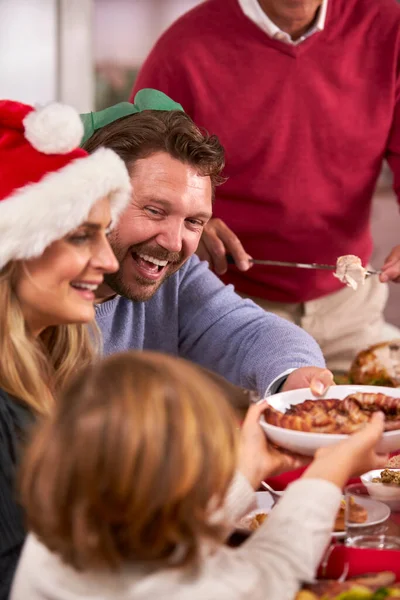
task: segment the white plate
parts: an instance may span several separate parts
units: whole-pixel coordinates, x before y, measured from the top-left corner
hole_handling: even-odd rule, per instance
[[[354,524],[354,527],[360,527],[360,528],[379,524],[387,520],[391,512],[387,505],[381,502],[367,498],[361,498],[357,497],[357,502],[367,510],[368,516],[366,522],[359,524]],[[260,513],[264,513],[269,514],[274,504],[274,499],[269,492],[257,492],[256,494],[257,508],[249,513],[240,520],[240,525],[247,528],[254,516]],[[345,538],[345,531],[340,531],[338,532],[333,532],[331,535],[337,539]]]
[[[256,496],[257,508],[252,511],[246,515],[240,520],[239,525],[241,527],[248,528],[254,516],[261,513],[269,514],[272,508],[274,503],[274,499],[272,495],[268,492],[256,492]]]
[[[256,492],[255,496],[256,494],[257,507],[264,512],[269,513],[271,510],[274,504],[274,499],[272,495],[268,492],[267,491],[263,491],[261,492]]]
[[[281,428],[268,424],[262,416],[260,423],[267,435],[269,440],[278,445],[291,451],[312,457],[318,448],[324,447],[335,444],[349,436],[341,434],[312,433]],[[323,398],[331,398],[343,399],[348,395],[355,392],[370,393],[379,393],[400,398],[400,388],[393,388],[377,386],[345,385],[331,386]],[[284,413],[290,406],[298,404],[308,399],[314,399],[309,388],[305,388],[276,394],[268,397],[269,404],[276,409]],[[400,448],[400,429],[384,433],[377,447],[378,451],[382,453],[392,452]]]
[[[400,511],[400,485],[391,485],[379,483],[372,483],[372,479],[380,476],[382,469],[377,470],[373,470],[363,474],[360,479],[367,489],[370,496],[377,500],[382,501],[394,511]],[[400,469],[389,469],[392,471],[400,472]]]
[[[366,522],[360,523],[353,523],[351,527],[363,529],[361,528],[377,525],[384,522],[389,518],[391,511],[389,507],[385,504],[367,497],[363,498],[358,496],[355,501],[365,508],[368,514]],[[345,537],[345,531],[341,531],[337,532],[333,532],[332,536],[338,539]],[[363,533],[360,530],[360,535]]]

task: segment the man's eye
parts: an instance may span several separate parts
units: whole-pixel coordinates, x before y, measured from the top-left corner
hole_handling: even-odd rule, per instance
[[[201,221],[197,219],[187,219],[187,222],[198,227],[203,227],[204,225],[203,221]]]
[[[145,207],[145,210],[151,214],[151,215],[160,216],[161,214],[161,212],[159,210],[152,207]]]

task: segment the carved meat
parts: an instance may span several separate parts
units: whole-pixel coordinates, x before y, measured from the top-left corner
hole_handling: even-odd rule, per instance
[[[362,506],[355,501],[354,497],[350,497],[349,502],[349,522],[358,524],[363,523],[367,520],[368,516],[367,510]],[[334,526],[334,531],[343,531],[345,528],[345,511],[346,503],[344,499],[343,499],[339,510],[337,514]]]
[[[337,259],[335,276],[337,278],[348,286],[357,291],[358,285],[364,285],[366,276],[366,269],[362,266],[361,259],[354,255],[344,255]]]
[[[394,338],[394,340],[374,345],[359,353],[352,364],[349,375],[352,383],[364,385],[377,385],[393,387],[400,387],[400,340]]]
[[[292,405],[284,414],[270,406],[265,410],[264,417],[269,424],[282,428],[300,431],[319,433],[342,434],[351,434],[363,427],[369,420],[373,412],[382,411],[385,415],[385,431],[400,429],[400,399],[381,394],[361,393],[357,393],[347,396],[344,400],[330,399],[307,400],[299,404]]]

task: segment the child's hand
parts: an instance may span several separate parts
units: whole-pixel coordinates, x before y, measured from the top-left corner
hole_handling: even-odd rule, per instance
[[[239,470],[244,474],[254,488],[258,489],[261,481],[266,478],[287,471],[295,470],[310,463],[311,458],[303,456],[296,455],[284,450],[275,447],[268,443],[266,436],[259,423],[260,418],[268,404],[267,400],[251,405],[248,411],[241,430],[238,466]]]
[[[340,487],[343,487],[351,476],[356,476],[373,469],[384,468],[388,459],[388,455],[378,455],[375,448],[384,431],[384,417],[383,413],[378,412],[373,414],[369,423],[361,430],[350,436],[345,440],[335,445],[318,450],[316,454],[313,462],[307,470],[303,477],[325,479],[331,481]]]

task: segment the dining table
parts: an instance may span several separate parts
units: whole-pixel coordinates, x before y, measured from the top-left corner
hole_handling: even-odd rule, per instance
[[[332,537],[331,543],[326,552],[321,562],[318,573],[318,578],[338,579],[346,575],[347,578],[355,577],[369,573],[375,573],[385,571],[393,571],[400,582],[400,550],[365,548],[357,548],[346,546],[343,539]],[[283,490],[292,482],[301,477],[306,467],[269,478],[265,481],[275,490]],[[379,534],[400,537],[400,512],[392,511],[386,521],[380,525]],[[347,483],[360,483],[360,478],[353,478]],[[393,456],[400,455],[400,451],[390,455]]]

